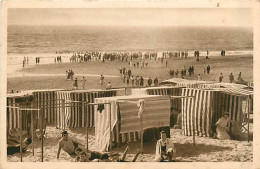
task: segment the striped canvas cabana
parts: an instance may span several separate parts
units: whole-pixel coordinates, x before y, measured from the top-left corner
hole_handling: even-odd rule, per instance
[[[93,90],[86,90],[64,91],[57,91],[56,94],[57,104],[59,108],[56,109],[57,113],[57,127],[61,128],[66,127],[86,127],[86,126],[90,127],[94,127],[94,106],[90,105],[86,106],[85,103],[93,103],[95,98],[108,97],[116,96],[118,91],[122,91],[120,90],[102,90],[97,89]],[[64,116],[63,109],[62,100],[65,100],[65,119]],[[64,122],[64,118],[65,120],[65,125]]]
[[[177,96],[181,96],[181,92],[183,87],[169,86],[161,86],[159,87],[151,87],[136,89],[132,89],[132,95],[162,95]],[[181,111],[181,99],[174,99],[170,101],[173,108],[178,109],[176,110]]]
[[[231,119],[240,123],[241,125],[242,121],[242,102],[247,95],[238,95],[234,93],[216,90],[198,89],[190,88],[182,89],[182,96],[195,96],[195,100],[189,99],[182,99],[182,127],[184,130],[184,134],[189,136],[193,134],[193,122],[195,129],[195,135],[202,136],[210,136],[212,133],[212,128],[220,117],[222,116],[225,111],[229,112]]]
[[[57,104],[56,92],[59,91],[63,91],[63,89],[42,89],[44,90],[40,90],[28,91],[31,92],[33,95],[35,104],[35,108],[39,108],[40,110],[44,112],[44,116],[48,123],[52,124],[56,124],[57,120],[56,110],[57,108],[55,107]]]
[[[196,88],[199,88],[197,87],[202,86],[202,84],[212,84],[215,82],[205,81],[190,80],[178,78],[171,78],[173,79],[169,79],[164,81],[159,84],[162,85],[172,85],[178,87]]]
[[[27,107],[31,106],[31,104],[33,100],[33,95],[30,93],[22,92],[24,93],[19,93],[7,94],[7,106],[13,106],[11,107],[7,107],[7,129],[9,131],[14,128],[19,128],[20,123],[19,120],[21,114],[22,115],[22,129],[25,130],[26,130],[28,126],[27,124],[28,116],[30,117],[27,111],[21,111],[21,113],[20,115],[18,110],[18,109],[13,107],[20,107],[22,106]]]
[[[95,140],[97,149],[103,151],[108,150],[110,137],[109,129],[110,121],[109,122],[111,112],[111,128],[113,129],[112,136],[112,141],[118,144],[122,142],[126,142],[135,141],[140,139],[140,135],[141,121],[138,117],[138,113],[139,109],[136,102],[137,102],[141,99],[145,99],[145,106],[143,116],[143,121],[144,137],[146,130],[148,133],[150,129],[154,128],[154,134],[157,130],[157,133],[163,129],[168,131],[168,135],[169,137],[170,113],[170,101],[168,96],[155,96],[147,95],[137,96],[131,95],[129,96],[125,96],[105,98],[101,98],[95,99],[95,103],[98,103],[99,105],[95,105]],[[110,104],[104,104],[104,109],[99,110],[103,103],[112,103]]]

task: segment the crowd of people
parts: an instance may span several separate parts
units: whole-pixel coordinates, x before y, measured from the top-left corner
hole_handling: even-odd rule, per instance
[[[188,71],[189,76],[195,75],[194,74],[194,66],[191,66],[187,69],[185,65],[180,71],[177,69],[174,71],[174,69],[170,69],[169,73],[170,75],[170,76],[178,78],[179,76],[179,72],[181,76],[181,78],[185,79],[184,78],[185,75],[186,77]]]
[[[74,73],[73,70],[70,70],[66,71],[66,80],[73,80]]]
[[[131,70],[129,67],[128,71],[125,67],[121,67],[120,66],[119,71],[121,75],[121,78],[122,82],[126,84],[128,88],[129,87],[142,87],[147,86],[151,87],[154,82],[154,86],[158,86],[159,84],[158,76],[157,78],[156,76],[154,80],[152,80],[150,76],[147,81],[147,85],[145,85],[145,81],[143,77],[138,75],[133,75]]]
[[[36,64],[40,64],[40,57],[36,57]]]
[[[58,56],[54,58],[54,62],[57,63],[55,62],[61,63],[62,61],[62,56]]]

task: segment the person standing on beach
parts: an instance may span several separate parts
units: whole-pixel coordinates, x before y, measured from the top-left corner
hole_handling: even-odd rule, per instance
[[[76,90],[78,89],[78,82],[77,78],[75,78],[74,85],[73,84],[74,90]]]
[[[158,86],[158,79],[157,76],[154,80],[154,86]]]
[[[201,75],[199,73],[198,77],[198,81],[201,81],[202,79]]]
[[[133,88],[134,86],[134,79],[133,74],[130,78],[132,86]]]
[[[140,78],[140,85],[142,88],[144,84],[144,80],[142,76]]]
[[[219,78],[219,83],[221,83],[223,79],[223,77],[222,73],[220,73]]]
[[[149,88],[152,84],[152,80],[150,76],[148,79],[148,83],[147,81]]]
[[[73,79],[74,74],[73,70],[70,70],[70,77],[72,81]]]
[[[106,88],[107,89],[111,89],[112,87],[111,83],[109,81]]]
[[[235,82],[234,81],[234,77],[232,73],[229,75],[230,84],[231,83]]]
[[[210,66],[208,64],[207,69],[207,74],[211,73],[210,72]]]
[[[86,81],[85,77],[83,75],[82,82],[82,89],[84,90],[85,89]]]
[[[100,79],[100,83],[101,87],[103,86],[104,82],[104,77],[101,73]]]

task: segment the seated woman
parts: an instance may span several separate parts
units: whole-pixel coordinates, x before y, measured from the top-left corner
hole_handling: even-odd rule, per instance
[[[170,162],[174,159],[175,159],[176,154],[176,150],[173,143],[171,139],[167,138],[166,137],[166,133],[167,132],[163,131],[161,133],[161,139],[157,141],[156,150],[156,152],[155,157],[153,161],[158,162],[162,162],[166,160],[170,161]]]
[[[224,113],[223,117],[222,117],[217,121],[216,126],[217,138],[221,140],[231,139],[227,131],[228,131],[229,128],[227,127],[229,122],[232,120],[229,119],[229,115],[226,111],[226,113]]]
[[[12,139],[8,138],[7,141],[7,155],[12,155],[16,153],[20,153],[20,146],[22,147],[22,152],[24,153],[27,149],[28,145],[32,143],[32,139],[30,138],[24,138],[26,139],[22,141],[22,145],[21,146],[20,143],[20,142],[14,139]]]

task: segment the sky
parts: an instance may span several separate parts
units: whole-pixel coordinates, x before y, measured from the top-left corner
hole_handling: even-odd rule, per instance
[[[78,8],[69,8],[65,9],[57,8],[9,8],[7,20],[9,25],[105,25],[112,26],[110,25],[119,26],[221,26],[244,27],[253,27],[253,13],[252,9],[242,8],[195,8],[187,8],[183,9],[171,8],[132,8],[133,9],[125,8],[84,8],[86,9]]]

